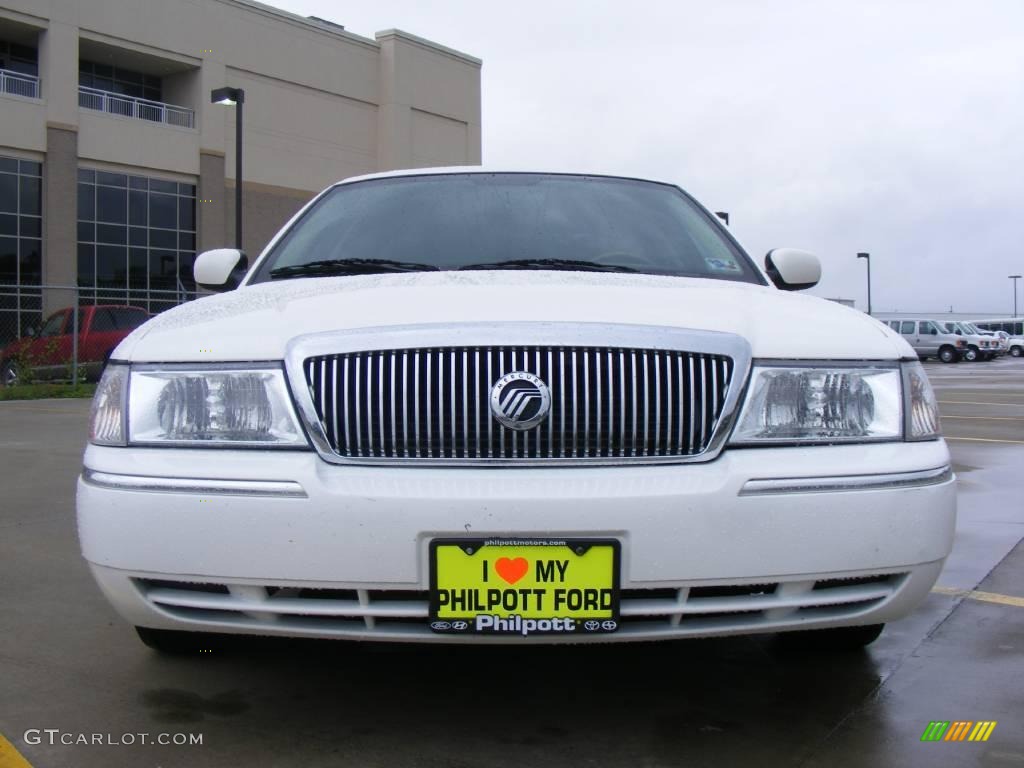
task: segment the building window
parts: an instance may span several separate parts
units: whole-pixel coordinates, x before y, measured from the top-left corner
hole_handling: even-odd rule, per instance
[[[0,156],[0,343],[22,335],[23,330],[30,325],[38,325],[41,310],[39,286],[42,277],[41,240],[42,221],[41,214],[41,163]]]
[[[0,69],[11,71],[31,76],[38,77],[38,55],[36,49],[0,40]]]
[[[82,297],[94,301],[128,298],[131,304],[145,306],[150,312],[157,312],[194,297],[195,286],[192,271],[195,254],[195,185],[139,176],[80,168],[78,187],[78,285],[86,289]]]
[[[162,100],[162,83],[160,77],[149,75],[123,68],[81,60],[79,64],[79,85],[95,89],[158,102]]]

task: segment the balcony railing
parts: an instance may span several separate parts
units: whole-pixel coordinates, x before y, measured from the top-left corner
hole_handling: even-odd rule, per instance
[[[10,94],[20,96],[32,98],[39,98],[39,78],[34,76],[3,69],[0,69],[0,93]]]
[[[123,117],[157,122],[179,127],[194,128],[194,113],[191,109],[124,95],[83,86],[79,86],[79,107],[96,110]]]

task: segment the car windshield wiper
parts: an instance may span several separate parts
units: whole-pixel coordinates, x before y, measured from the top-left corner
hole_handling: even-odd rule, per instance
[[[479,263],[462,266],[459,270],[551,269],[556,270],[585,271],[636,272],[633,268],[621,265],[612,265],[584,260],[549,258],[521,258],[501,261]]]
[[[306,263],[275,268],[269,271],[270,279],[283,279],[293,277],[402,272],[439,271],[437,265],[398,261],[386,259],[350,258],[312,261]]]
[[[545,269],[579,271],[618,272],[637,272],[633,268],[621,265],[605,264],[583,260],[548,258],[523,258],[495,262],[471,264],[458,268],[462,270],[486,270],[525,269]]]

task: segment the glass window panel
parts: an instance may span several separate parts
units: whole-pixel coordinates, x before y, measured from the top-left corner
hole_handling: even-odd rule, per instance
[[[25,175],[40,177],[41,175],[41,163],[37,162],[23,160],[19,162],[20,172]]]
[[[0,214],[0,236],[12,236],[17,235],[18,223],[18,217],[13,214]]]
[[[95,187],[89,184],[78,183],[78,220],[95,221]]]
[[[97,285],[110,286],[127,284],[127,248],[123,246],[103,245],[98,245],[96,253],[96,279]]]
[[[149,233],[150,237],[150,246],[157,248],[175,250],[177,247],[177,233],[173,230],[150,229]]]
[[[148,254],[146,248],[129,248],[129,288],[146,289],[148,286]]]
[[[168,195],[150,193],[149,220],[150,227],[175,228],[177,223],[177,212],[176,197]]]
[[[98,76],[94,76],[93,81],[93,87],[100,90],[104,90],[112,93],[115,85],[111,79]]]
[[[138,72],[118,68],[116,72],[116,78],[131,83],[137,83],[141,84],[143,81],[143,75]]]
[[[195,234],[188,232],[180,232],[178,239],[178,248],[182,251],[195,251]]]
[[[94,313],[90,330],[94,332],[99,332],[112,331],[117,329],[114,317],[110,310],[104,308],[97,309]]]
[[[97,203],[97,220],[102,222],[119,223],[126,223],[127,213],[127,190],[107,187],[96,187]]]
[[[17,282],[17,240],[12,237],[0,237],[0,283],[7,284],[13,284]]]
[[[23,237],[41,237],[41,218],[36,216],[23,216],[19,216],[20,226],[20,235]]]
[[[119,174],[97,171],[97,183],[110,186],[123,187],[127,187],[127,176],[124,174]]]
[[[144,80],[145,84],[150,87],[159,89],[162,83],[160,76],[150,75],[145,75]]]
[[[78,250],[77,258],[78,270],[78,285],[95,285],[95,246],[88,244],[78,243]]]
[[[129,308],[118,308],[111,310],[117,328],[124,330],[133,329],[145,322],[149,319],[145,311],[141,309]]]
[[[114,70],[112,65],[99,64],[94,62],[90,65],[92,70],[95,74],[109,77],[113,77]]]
[[[18,176],[5,173],[0,173],[0,212],[4,212],[17,213],[18,181]]]
[[[39,336],[43,338],[52,337],[61,335],[68,314],[62,310],[49,317],[40,331]]]
[[[141,227],[129,227],[129,244],[135,246],[148,246],[148,230]]]
[[[20,181],[21,194],[20,197],[20,214],[40,215],[40,179],[35,177],[21,176]]]
[[[123,245],[127,243],[127,227],[123,225],[116,225],[98,224],[96,228],[96,242],[110,244]]]
[[[93,87],[94,83],[94,78],[92,74],[88,72],[80,71],[79,76],[79,85],[89,88]]]
[[[15,158],[0,157],[0,172],[15,173],[18,171],[18,162]]]
[[[194,267],[195,255],[193,252],[179,254],[179,276],[182,282],[186,287],[194,289],[195,286],[193,268]]]
[[[147,221],[147,198],[148,196],[146,192],[133,190],[129,194],[129,223],[136,225],[146,225]]]
[[[175,252],[162,250],[150,250],[150,289],[172,289],[176,287],[177,275],[177,257]]]
[[[194,199],[185,197],[178,197],[178,224],[180,229],[191,231],[195,229],[194,216],[194,207],[195,203]]]
[[[150,179],[150,190],[152,191],[173,194],[177,194],[177,183],[158,179]]]
[[[96,225],[91,222],[84,222],[78,221],[78,241],[83,242],[95,242],[96,238]]]
[[[22,284],[41,284],[41,240],[37,239],[23,238],[19,240],[19,279]]]
[[[129,179],[129,185],[131,189],[135,189],[144,190],[148,189],[148,178],[144,177],[132,176]]]
[[[194,197],[196,196],[196,186],[192,184],[180,183],[178,185],[178,194],[183,196]]]
[[[80,168],[78,171],[78,182],[94,183],[95,181],[96,171],[89,169],[84,169]]]

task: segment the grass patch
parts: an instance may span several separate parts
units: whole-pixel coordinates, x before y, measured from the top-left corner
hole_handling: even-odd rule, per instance
[[[92,398],[97,385],[93,383],[81,383],[77,385],[54,383],[38,383],[36,384],[22,384],[0,388],[0,401],[17,400],[30,400],[54,398]]]

